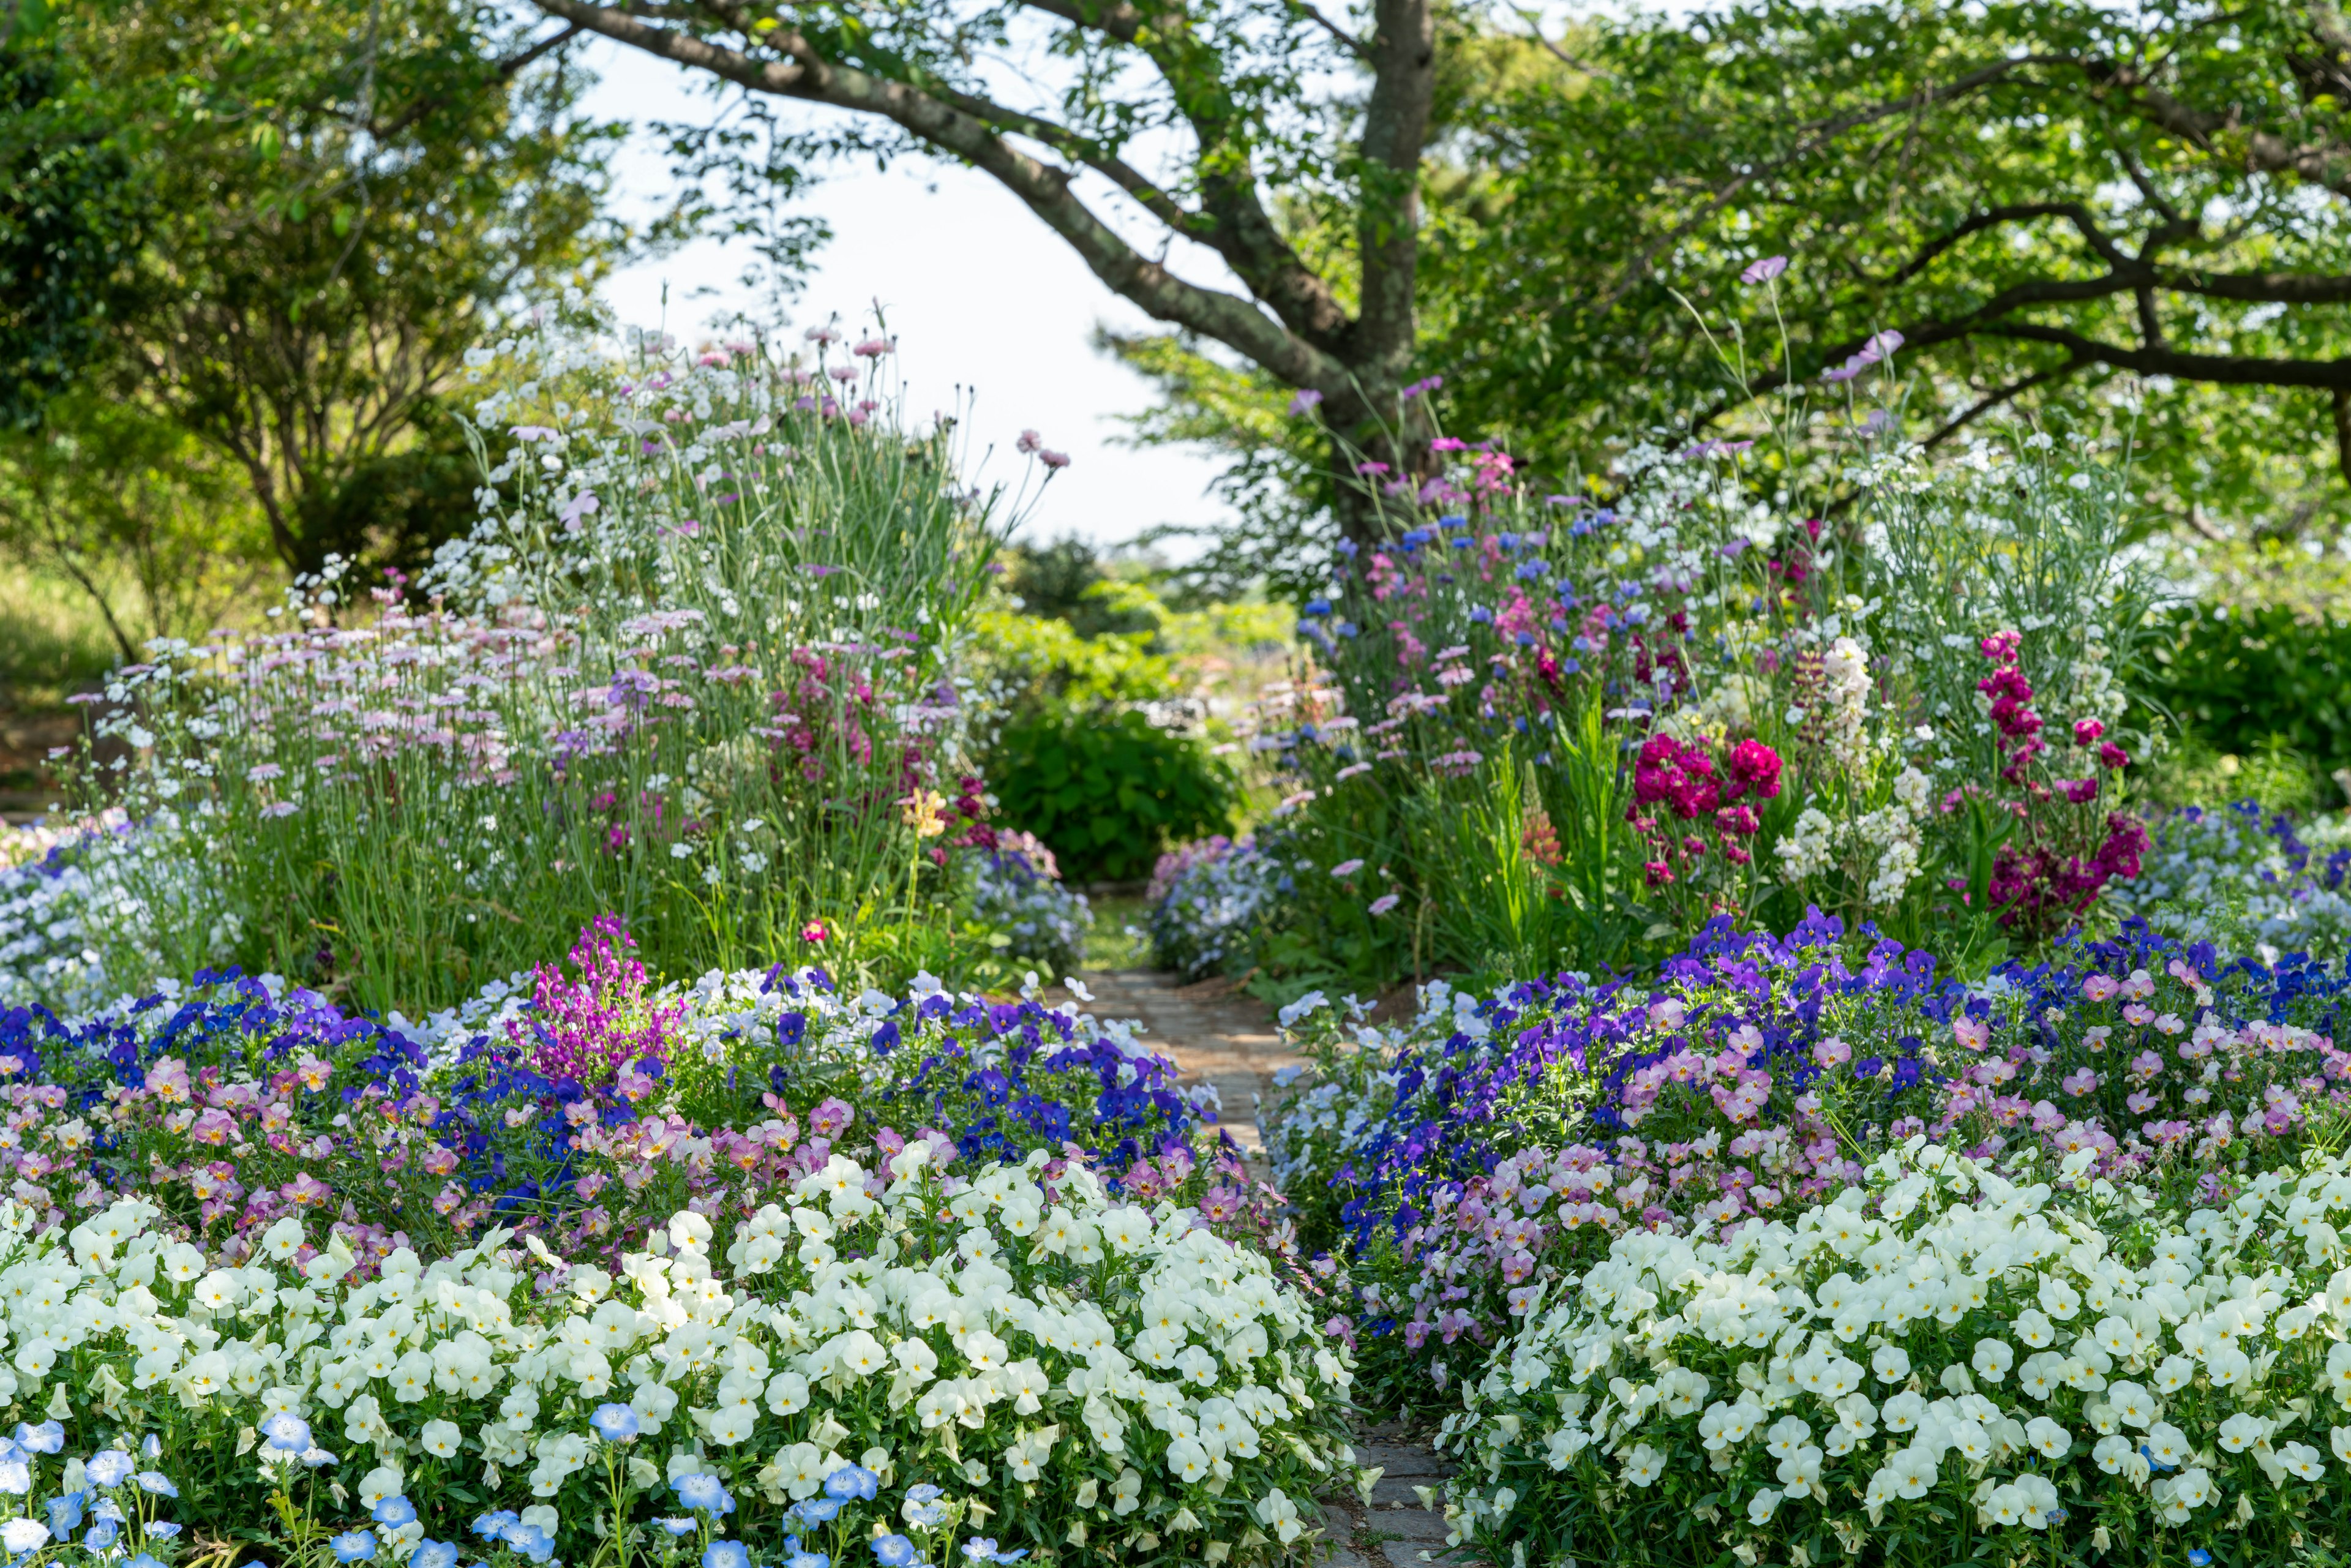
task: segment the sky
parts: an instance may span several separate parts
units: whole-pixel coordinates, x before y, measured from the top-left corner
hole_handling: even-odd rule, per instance
[[[969,389],[971,449],[976,463],[994,446],[975,478],[1018,484],[1025,464],[1012,450],[1024,429],[1073,458],[1040,496],[1020,537],[1041,540],[1072,533],[1113,547],[1160,523],[1217,524],[1230,514],[1204,491],[1218,469],[1213,459],[1186,449],[1124,449],[1117,417],[1150,406],[1148,384],[1091,344],[1097,324],[1127,332],[1155,326],[1144,313],[1111,293],[1068,247],[998,184],[976,172],[911,159],[881,174],[868,162],[840,167],[803,200],[834,229],[802,294],[788,307],[792,335],[837,315],[851,330],[872,323],[877,299],[896,339],[909,412],[918,418],[958,403],[957,388]],[[601,292],[625,326],[660,327],[689,340],[711,319],[767,305],[738,283],[751,251],[708,238],[614,274]],[[713,107],[677,67],[598,39],[581,59],[602,78],[585,106],[592,115],[638,123],[707,118]],[[641,128],[617,163],[622,211],[641,219],[664,204],[672,183],[664,153]],[[1215,282],[1221,267],[1196,254],[1173,262],[1196,281]]]

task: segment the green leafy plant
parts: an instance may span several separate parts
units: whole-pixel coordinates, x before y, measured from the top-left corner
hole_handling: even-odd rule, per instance
[[[2351,623],[2303,618],[2285,606],[2200,605],[2170,612],[2155,635],[2145,682],[2148,703],[2170,716],[2191,752],[2244,758],[2288,752],[2304,760],[2314,772],[2325,773],[2351,767],[2351,697],[2346,697],[2346,677],[2351,677]]]
[[[1238,785],[1228,768],[1196,738],[1154,727],[1144,714],[1055,706],[1016,719],[999,735],[991,765],[1000,819],[1038,835],[1061,857],[1065,873],[1075,880],[1127,880],[1144,875],[1168,843],[1228,829],[1238,797]]]

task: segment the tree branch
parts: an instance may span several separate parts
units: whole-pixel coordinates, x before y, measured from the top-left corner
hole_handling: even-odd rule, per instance
[[[1798,128],[1798,141],[1787,152],[1743,171],[1717,190],[1702,211],[1670,227],[1635,258],[1601,298],[1596,313],[1605,315],[1648,274],[1659,256],[1729,204],[1749,185],[1803,160],[1848,131],[1899,114],[1953,100],[2028,66],[2067,63],[2064,57],[2032,55],[1992,63],[1938,86],[1924,87],[1908,95],[1817,120]]]
[[[1152,316],[1224,343],[1292,385],[1333,393],[1348,384],[1348,368],[1330,351],[1271,319],[1253,300],[1189,283],[1134,250],[1074,193],[1071,172],[1039,162],[1012,147],[984,120],[917,89],[826,60],[798,31],[778,27],[766,38],[783,58],[758,58],[673,27],[654,26],[620,10],[582,0],[535,0],[541,10],[652,55],[714,75],[747,89],[887,119],[924,141],[972,164],[1014,194],[1077,252],[1103,284]]]
[[[1322,29],[1331,37],[1362,61],[1369,64],[1374,58],[1372,49],[1363,42],[1330,18],[1309,0],[1290,0],[1293,7]]]

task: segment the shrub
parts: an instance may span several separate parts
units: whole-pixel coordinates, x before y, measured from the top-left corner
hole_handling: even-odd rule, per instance
[[[1168,842],[1227,829],[1238,800],[1238,788],[1228,769],[1197,739],[1155,727],[1142,712],[1090,711],[1056,706],[1007,725],[992,752],[999,815],[1050,844],[1071,876],[1082,880],[1124,880],[1143,877]]]
[[[2224,1199],[2191,1209],[2091,1175],[2095,1151],[2078,1151],[2048,1180],[2021,1184],[1917,1135],[1874,1161],[1863,1184],[1718,1239],[1640,1230],[1614,1240],[1605,1261],[1540,1295],[1445,1429],[1466,1466],[1447,1490],[1457,1538],[1507,1542],[1531,1563],[1598,1557],[1645,1564],[1715,1563],[1729,1542],[1778,1561],[1798,1549],[1818,1561],[1864,1553],[1895,1563],[2110,1552],[2125,1562],[2157,1562],[2228,1530],[2246,1562],[2321,1561],[2343,1546],[2351,1494],[2351,1283],[2334,1224],[2351,1209],[2351,1164],[2340,1155],[2249,1179]]]
[[[1274,911],[1286,877],[1273,853],[1250,835],[1235,841],[1220,835],[1185,845],[1160,857],[1145,894],[1155,963],[1195,979],[1248,957]]]
[[[1084,895],[1069,891],[1061,882],[1057,859],[1032,834],[998,832],[993,848],[969,859],[973,879],[969,905],[972,917],[989,933],[1009,961],[1036,963],[1053,976],[1072,975],[1083,965],[1086,932],[1095,919]]]
[[[2351,687],[2351,625],[2301,617],[2285,606],[2198,605],[2169,613],[2154,641],[2145,690],[2147,702],[2174,717],[2185,735],[2218,752],[2249,757],[2278,744],[2327,773],[2351,766],[2351,706],[2344,695]]]

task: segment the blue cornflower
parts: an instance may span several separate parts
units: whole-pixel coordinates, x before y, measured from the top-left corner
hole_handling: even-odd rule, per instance
[[[360,1530],[345,1532],[332,1537],[329,1542],[340,1564],[372,1561],[377,1554],[378,1542],[372,1531]]]
[[[1301,613],[1310,617],[1324,617],[1332,613],[1332,604],[1328,599],[1317,597],[1307,601]]]
[[[641,1428],[639,1416],[629,1405],[619,1403],[607,1403],[598,1407],[590,1416],[590,1424],[600,1437],[610,1443],[626,1441],[638,1436]]]

